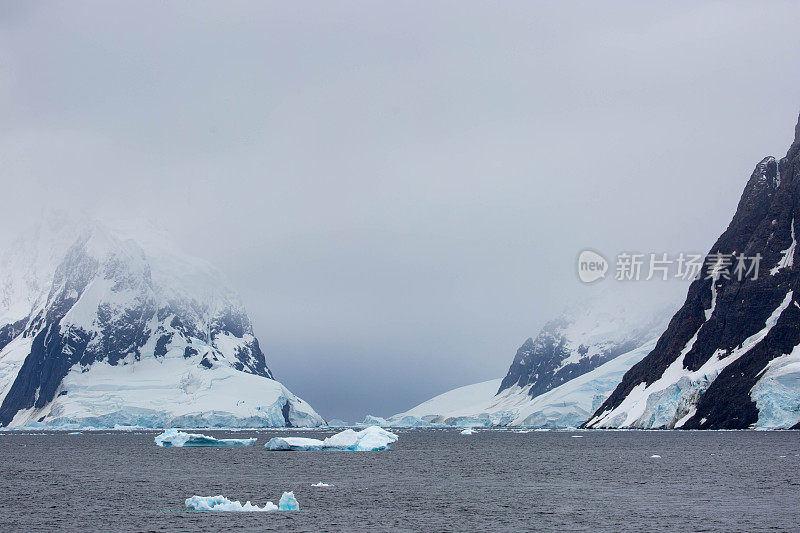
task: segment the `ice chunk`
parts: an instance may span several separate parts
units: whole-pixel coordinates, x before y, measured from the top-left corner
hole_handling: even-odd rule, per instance
[[[270,440],[265,446],[269,451],[309,451],[322,449],[323,442],[318,439],[298,437],[277,437]]]
[[[330,487],[331,485],[323,482],[319,482],[314,484],[310,485],[313,487]]]
[[[397,435],[377,426],[372,426],[357,432],[351,429],[348,429],[327,438],[323,442],[323,447],[335,449],[357,451],[375,451],[388,449],[390,444],[394,442],[398,439]]]
[[[662,457],[659,455],[655,454],[650,456],[652,457],[650,458],[656,458],[660,459]]]
[[[299,510],[299,505],[293,493],[294,492],[284,492],[279,502],[279,509],[283,511]]]
[[[292,492],[284,492],[277,507],[273,502],[267,502],[263,507],[259,507],[248,501],[243,505],[238,501],[232,501],[222,495],[212,496],[193,496],[185,500],[185,504],[187,508],[199,511],[240,512],[263,512],[280,510],[284,511],[293,510],[299,510],[299,505]]]
[[[156,445],[163,447],[221,447],[252,446],[256,442],[257,438],[237,439],[219,439],[201,434],[186,433],[175,429],[168,429],[154,438]]]
[[[475,433],[476,432],[472,429],[468,428],[460,432],[461,435],[471,435]]]
[[[68,435],[82,435],[82,432],[76,431],[74,432],[69,432]]]
[[[377,426],[372,426],[359,431],[348,429],[322,440],[310,438],[296,437],[275,437],[266,444],[265,448],[272,451],[305,451],[322,450],[373,451],[388,449],[390,444],[398,439],[397,435]]]

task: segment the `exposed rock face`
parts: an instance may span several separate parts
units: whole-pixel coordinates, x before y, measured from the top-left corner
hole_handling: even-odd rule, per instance
[[[169,244],[156,241],[145,248],[98,225],[83,226],[70,247],[49,267],[44,263],[29,278],[26,288],[20,289],[13,281],[27,278],[10,271],[27,260],[6,259],[4,308],[0,312],[7,323],[0,322],[0,425],[79,423],[91,418],[93,424],[134,423],[140,425],[158,425],[183,422],[204,425],[239,425],[239,420],[248,420],[247,425],[316,425],[324,422],[310,407],[274,381],[243,306],[218,273],[204,262],[176,253]],[[24,301],[30,304],[28,315],[18,319],[14,314],[25,308]],[[239,390],[226,386],[240,381]]]
[[[652,352],[627,372],[618,387],[597,411],[587,425],[593,427],[738,429],[756,426],[789,427],[800,422],[800,379],[795,370],[800,354],[795,349],[800,341],[800,307],[798,303],[798,265],[795,247],[800,195],[800,126],[798,122],[795,141],[781,161],[768,157],[759,162],[747,183],[735,214],[729,226],[709,251],[700,277],[690,285],[684,305],[674,316]],[[757,279],[750,273],[741,277],[735,273],[738,258],[743,254],[746,258],[761,257]]]

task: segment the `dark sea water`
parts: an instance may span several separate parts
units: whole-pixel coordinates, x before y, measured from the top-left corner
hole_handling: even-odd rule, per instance
[[[800,530],[800,432],[537,432],[481,431],[466,437],[453,430],[401,430],[392,450],[383,452],[266,452],[264,442],[287,431],[205,432],[220,437],[258,436],[255,448],[156,448],[152,433],[85,432],[81,434],[0,432],[0,502],[0,531],[478,531],[652,531],[731,531]],[[294,491],[301,508],[298,512],[218,513],[187,511],[183,502],[188,496],[221,494],[234,500],[277,503],[283,491]],[[297,432],[301,436],[327,436],[334,431]],[[333,484],[330,488],[312,488],[317,481]]]

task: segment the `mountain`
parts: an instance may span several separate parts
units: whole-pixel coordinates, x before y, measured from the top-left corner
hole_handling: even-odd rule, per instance
[[[668,303],[672,299],[657,295],[656,301],[632,297],[638,293],[615,289],[572,306],[560,316],[545,325],[535,339],[528,339],[518,351],[505,378],[487,381],[454,389],[433,398],[409,410],[390,417],[387,423],[398,425],[418,425],[422,422],[455,425],[484,425],[489,426],[522,425],[542,427],[574,427],[584,422],[615,388],[624,373],[651,350],[659,333],[666,327],[667,319],[677,305]]]
[[[518,350],[507,374],[500,384],[498,394],[511,389],[524,389],[528,396],[536,397],[594,369],[609,361],[642,345],[660,332],[666,324],[666,312],[672,312],[672,308],[664,309],[664,304],[654,313],[651,308],[653,304],[631,296],[628,291],[608,291],[602,296],[575,304],[560,316],[544,325],[535,339],[529,338]]]
[[[165,235],[148,232],[139,234],[109,229],[97,223],[47,217],[19,239],[0,263],[0,425],[14,427],[28,425],[59,426],[72,425],[110,427],[118,424],[151,427],[180,426],[317,426],[325,422],[311,407],[274,379],[242,304],[220,274],[207,263],[178,252]]]
[[[784,159],[767,157],[758,163],[745,187],[736,211],[728,227],[710,249],[699,278],[690,285],[684,304],[674,316],[652,352],[627,372],[619,385],[587,423],[588,427],[724,429],[800,427],[800,307],[796,294],[800,277],[796,260],[796,223],[800,211],[800,121],[795,129],[795,139]],[[742,255],[746,258],[761,257],[758,276],[736,274],[736,267]]]

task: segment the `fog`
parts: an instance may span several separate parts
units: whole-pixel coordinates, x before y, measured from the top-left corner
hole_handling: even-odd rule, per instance
[[[6,250],[14,235],[51,207],[99,218],[147,219],[168,230],[179,246],[216,264],[240,292],[275,376],[329,418],[359,419],[368,413],[390,416],[449,388],[503,376],[518,346],[587,289],[575,274],[575,257],[586,247],[612,256],[621,251],[663,252],[706,251],[729,222],[747,178],[762,156],[783,156],[793,137],[799,109],[800,7],[797,2],[542,2],[16,2],[0,5],[0,184],[3,200],[0,242]]]

